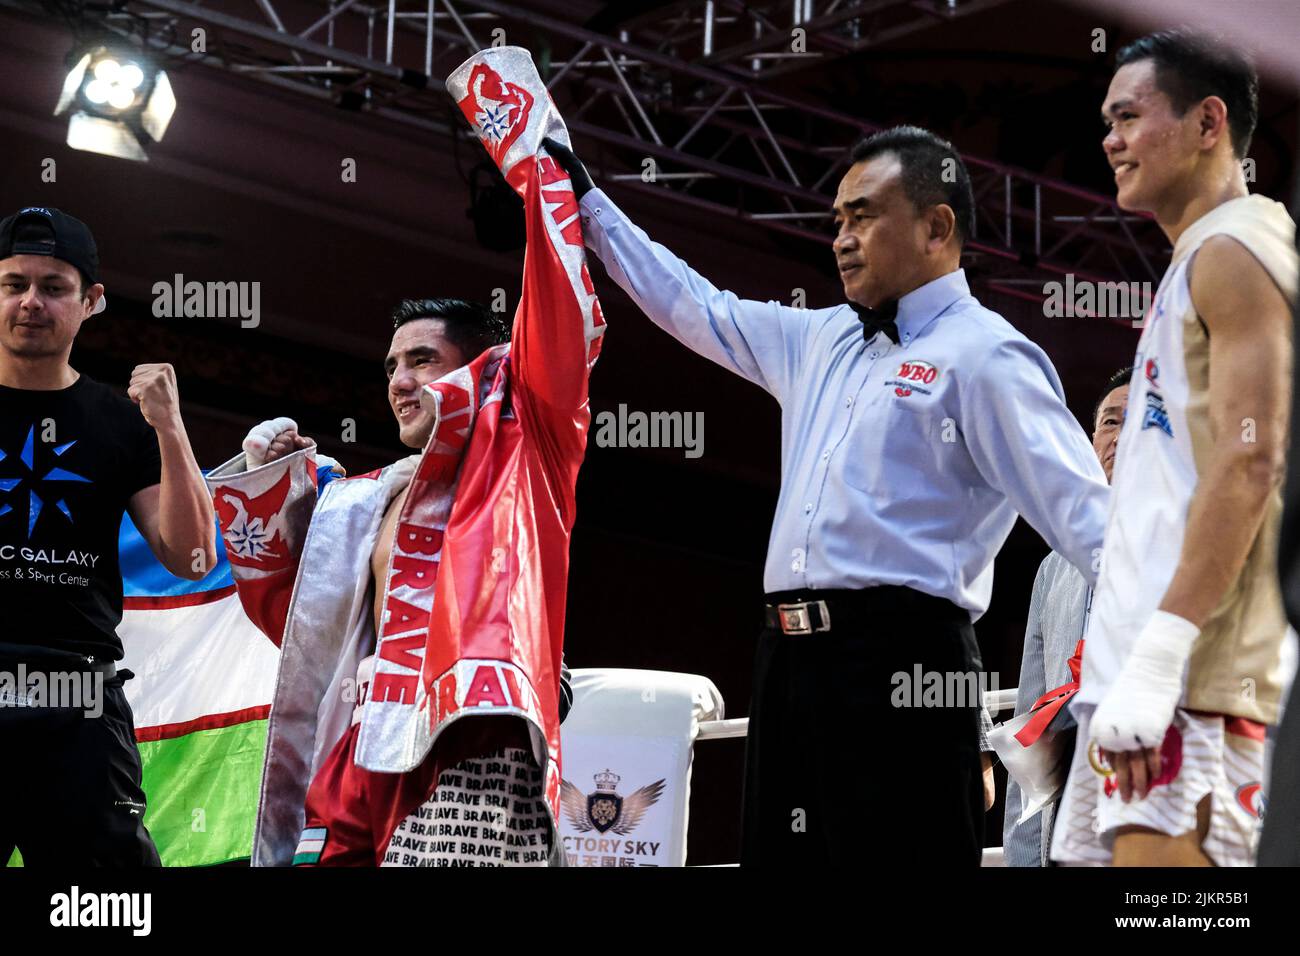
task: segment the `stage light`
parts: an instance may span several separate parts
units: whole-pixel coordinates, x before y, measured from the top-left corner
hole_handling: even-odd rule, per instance
[[[134,50],[98,44],[77,48],[69,58],[74,64],[67,75],[54,116],[69,112],[68,145],[74,148],[139,161],[147,161],[146,147],[161,140],[175,111],[176,100],[166,73],[149,64],[147,60]]]
[[[137,65],[133,63],[129,63],[122,68],[119,78],[119,83],[133,90],[137,88],[143,83],[144,77],[142,69]]]

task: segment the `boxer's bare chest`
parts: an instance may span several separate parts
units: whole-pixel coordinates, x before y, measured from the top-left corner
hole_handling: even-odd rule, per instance
[[[376,638],[380,635],[383,621],[383,605],[385,584],[395,530],[409,487],[401,491],[390,503],[382,521],[371,558],[371,570],[375,586],[374,593],[374,619]]]

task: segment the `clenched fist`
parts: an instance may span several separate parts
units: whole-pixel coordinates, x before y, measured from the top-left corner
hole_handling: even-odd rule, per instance
[[[297,422],[287,417],[281,417],[261,422],[252,428],[244,440],[243,446],[246,456],[246,467],[250,470],[261,466],[300,449],[314,445],[313,441],[297,434]]]
[[[314,440],[298,434],[296,422],[286,416],[262,422],[252,428],[243,441],[247,470],[254,469],[305,448],[311,448],[317,444]],[[331,468],[341,476],[346,476],[346,472],[336,460],[318,452],[315,457],[317,465]]]
[[[174,427],[180,423],[179,397],[173,367],[166,363],[138,365],[133,371],[127,392],[129,398],[138,405],[146,421],[156,430]]]
[[[312,439],[298,434],[296,430],[290,429],[280,433],[270,442],[265,460],[269,462],[302,449],[315,446],[316,442]]]

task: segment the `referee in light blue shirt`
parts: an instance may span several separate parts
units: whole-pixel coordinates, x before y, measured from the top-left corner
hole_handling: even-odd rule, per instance
[[[973,297],[958,261],[975,216],[968,172],[950,143],[913,126],[879,132],[855,147],[833,208],[838,231],[833,247],[849,304],[814,311],[743,299],[717,288],[628,220],[566,148],[548,140],[547,150],[570,174],[579,195],[585,239],[611,275],[650,319],[688,347],[767,390],[782,406],[782,483],[765,567],[766,625],[757,652],[746,758],[742,861],[744,865],[854,861],[868,848],[879,858],[978,866],[984,814],[976,675],[983,668],[971,623],[987,610],[994,559],[1020,513],[1094,584],[1106,517],[1107,482],[1086,435],[1066,406],[1058,376],[1043,351]],[[945,690],[940,706],[912,686],[916,674],[938,674]]]

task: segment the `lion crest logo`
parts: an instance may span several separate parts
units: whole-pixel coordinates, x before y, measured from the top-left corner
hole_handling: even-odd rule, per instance
[[[568,820],[578,832],[587,832],[593,829],[602,834],[611,831],[620,835],[628,834],[639,825],[646,811],[659,800],[665,788],[665,780],[661,779],[642,787],[626,797],[616,793],[621,776],[607,769],[594,775],[597,791],[585,795],[574,785],[566,780],[562,782],[562,805]]]

